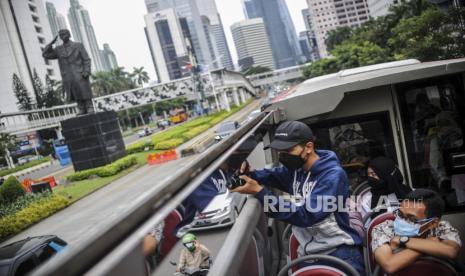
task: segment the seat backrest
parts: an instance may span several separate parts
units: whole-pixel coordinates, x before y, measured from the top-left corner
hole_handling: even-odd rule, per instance
[[[177,239],[173,232],[176,226],[182,221],[182,216],[175,208],[164,220],[165,225],[163,231],[163,237],[162,241],[160,245],[160,256],[162,260],[170,251],[174,246],[176,243]]]
[[[292,276],[338,276],[347,275],[344,273],[340,270],[332,267],[315,265],[316,266],[310,266],[304,267],[293,273]]]
[[[297,239],[293,233],[291,233],[289,240],[289,255],[288,253],[289,258],[289,262],[290,262],[298,258],[298,248],[300,244],[299,243]],[[292,268],[292,272],[298,271],[297,270],[297,266],[293,266]]]
[[[388,220],[394,220],[396,216],[392,213],[382,213],[374,218],[370,223],[367,228],[365,236],[365,239],[366,245],[364,249],[368,258],[368,259],[365,260],[365,265],[369,267],[369,271],[373,272],[373,271],[375,267],[375,262],[374,255],[371,248],[372,234],[374,228],[378,225]]]

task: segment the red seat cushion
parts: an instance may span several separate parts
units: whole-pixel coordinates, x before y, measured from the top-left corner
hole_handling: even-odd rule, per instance
[[[176,210],[173,210],[164,220],[165,226],[163,230],[163,238],[160,247],[160,256],[162,260],[170,251],[174,246],[175,245],[177,240],[176,236],[173,235],[173,232],[176,226],[182,221],[182,217],[180,213]]]
[[[290,237],[289,246],[289,253],[290,261],[292,261],[298,258],[298,251],[299,243],[297,239],[293,233],[292,233]],[[297,266],[293,266],[292,268],[292,272],[294,272],[297,270]]]
[[[293,273],[292,276],[340,276],[345,275],[343,272],[337,269],[329,267],[324,266],[320,266],[316,265],[318,266],[311,266],[300,269],[296,272]]]

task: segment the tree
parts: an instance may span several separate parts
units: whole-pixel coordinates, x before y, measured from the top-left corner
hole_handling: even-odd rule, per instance
[[[352,36],[352,28],[348,26],[342,26],[344,27],[339,27],[335,29],[328,32],[328,36],[325,40],[326,47],[328,51],[333,51],[334,47],[341,44]]]
[[[43,84],[37,73],[36,69],[34,67],[33,72],[33,84],[36,100],[36,104],[38,109],[45,107],[45,93],[44,89]]]
[[[150,79],[147,72],[145,71],[144,67],[140,67],[138,68],[134,67],[131,75],[134,81],[138,86],[142,86],[144,83],[148,83],[150,80]]]
[[[92,86],[95,96],[102,96],[111,94],[116,92],[117,90],[111,77],[110,73],[106,72],[96,72],[92,77]]]
[[[446,13],[436,7],[432,7],[422,13],[421,15],[402,19],[399,23],[393,30],[393,36],[388,42],[389,46],[393,48],[396,59],[414,58],[423,61],[428,61],[457,58],[465,56],[465,42],[463,30],[459,21],[460,17],[460,13]]]
[[[247,76],[250,75],[258,74],[267,72],[272,71],[269,67],[263,66],[257,65],[259,66],[253,66],[247,69],[242,71],[243,74]]]
[[[32,100],[26,88],[18,76],[14,73],[13,76],[13,90],[18,101],[17,102],[19,109],[23,111],[32,110],[33,104],[32,105]]]
[[[62,96],[63,95],[60,91],[55,88],[55,83],[53,80],[52,81],[48,75],[46,75],[45,80],[46,85],[44,101],[43,102],[45,107],[49,108],[54,106],[63,105],[64,103]]]
[[[339,70],[337,59],[333,57],[334,58],[326,58],[315,61],[310,64],[304,69],[303,74],[305,78],[312,78],[327,74],[338,72]]]
[[[337,66],[340,70],[353,68],[363,66],[375,64],[385,62],[391,60],[386,50],[375,44],[368,41],[363,41],[363,42],[355,44],[356,43],[348,42],[337,46],[332,52],[337,61],[338,66]]]

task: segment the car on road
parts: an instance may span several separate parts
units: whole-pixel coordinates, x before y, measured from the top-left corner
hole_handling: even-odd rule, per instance
[[[146,127],[142,129],[137,132],[138,136],[139,137],[143,137],[148,136],[153,133],[152,132],[148,127]]]
[[[44,157],[40,155],[28,155],[26,156],[25,156],[18,158],[18,164],[21,165],[25,164],[32,161],[41,159]]]
[[[0,275],[4,276],[25,275],[61,251],[67,246],[66,242],[54,235],[42,236],[30,237],[7,245],[0,248]]]
[[[216,131],[215,141],[218,142],[235,132],[239,127],[239,123],[236,121],[227,121],[222,123],[221,123]]]
[[[226,191],[215,196],[207,206],[205,209],[197,213],[192,223],[180,229],[177,235],[180,236],[190,231],[197,231],[218,228],[226,227],[234,224],[236,218],[239,214],[246,201],[246,196],[238,193],[233,193],[226,189]]]
[[[259,115],[262,111],[259,109],[253,111],[248,115],[247,119],[242,123],[244,124],[252,120]]]

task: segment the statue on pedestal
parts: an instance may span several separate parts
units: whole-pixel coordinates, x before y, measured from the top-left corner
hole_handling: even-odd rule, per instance
[[[70,32],[66,29],[61,29],[59,33],[45,48],[43,52],[43,57],[47,59],[58,59],[63,85],[66,95],[66,102],[76,102],[79,110],[78,115],[94,113],[92,102],[92,92],[89,78],[91,74],[91,60],[82,43],[74,42],[70,40]],[[53,46],[58,39],[58,35],[64,44],[54,47]]]

